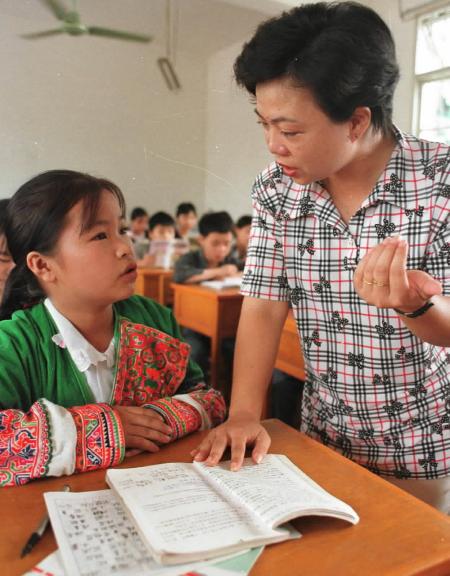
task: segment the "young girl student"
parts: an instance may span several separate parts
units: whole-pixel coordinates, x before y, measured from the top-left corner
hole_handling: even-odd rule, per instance
[[[0,486],[21,485],[37,477],[68,474],[113,466],[121,462],[125,455],[141,450],[156,452],[161,446],[198,429],[216,425],[224,418],[225,408],[220,392],[206,388],[201,370],[189,357],[189,346],[181,340],[179,329],[170,311],[150,300],[133,295],[136,270],[132,247],[123,222],[125,207],[121,191],[112,182],[72,171],[50,171],[37,176],[22,186],[12,198],[8,207],[6,232],[9,249],[16,265],[8,278],[0,311]]]

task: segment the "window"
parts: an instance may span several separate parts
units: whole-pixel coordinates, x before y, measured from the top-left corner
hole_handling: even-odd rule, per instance
[[[418,22],[417,34],[415,71],[416,77],[416,98],[415,131],[420,137],[430,140],[440,141],[450,144],[450,7],[421,18]]]

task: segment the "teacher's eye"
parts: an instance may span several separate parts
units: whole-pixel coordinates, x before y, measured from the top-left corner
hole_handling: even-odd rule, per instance
[[[268,123],[265,122],[261,120],[258,120],[257,123],[258,124],[262,126],[264,130],[267,130],[268,128]]]
[[[281,133],[283,136],[288,138],[297,136],[298,135],[302,133],[298,132],[294,132],[286,131],[282,131]]]

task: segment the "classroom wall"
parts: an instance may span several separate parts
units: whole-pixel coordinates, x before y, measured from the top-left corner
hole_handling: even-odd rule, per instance
[[[211,56],[208,65],[208,113],[206,123],[206,157],[207,173],[205,183],[205,206],[210,209],[220,205],[226,200],[231,213],[235,218],[251,209],[250,197],[251,187],[255,177],[272,159],[264,144],[260,126],[256,124],[252,106],[247,95],[236,87],[232,80],[232,68],[234,60],[241,50],[242,43],[236,43]],[[397,55],[401,71],[401,78],[394,98],[394,121],[403,130],[410,132],[412,125],[414,82],[415,21],[403,22],[400,18],[398,3],[393,0],[366,0],[362,2],[377,11],[390,26],[397,46]],[[261,14],[261,21],[267,18],[266,14]]]
[[[180,0],[176,66],[182,85],[181,93],[172,93],[167,89],[156,65],[156,58],[165,54],[165,0],[108,0],[108,4],[101,0],[78,0],[78,8],[87,23],[152,33],[155,41],[148,45],[85,37],[77,38],[61,36],[30,42],[19,37],[19,33],[51,28],[57,23],[38,0],[2,0],[0,4],[0,68],[2,72],[0,107],[2,114],[2,146],[0,150],[0,197],[8,197],[26,179],[43,170],[62,167],[88,171],[111,178],[123,188],[130,207],[142,204],[148,208],[172,211],[178,202],[191,199],[200,209],[227,209],[236,217],[250,209],[250,188],[255,176],[270,160],[247,96],[235,86],[232,77],[232,64],[241,47],[261,21],[298,2],[294,0]],[[409,129],[412,110],[412,71],[414,24],[400,22],[396,2],[389,0],[366,0],[393,26],[403,73],[395,104],[395,117],[402,128]]]

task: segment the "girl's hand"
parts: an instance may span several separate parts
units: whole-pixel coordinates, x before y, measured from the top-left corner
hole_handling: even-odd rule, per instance
[[[160,444],[165,444],[171,441],[171,429],[164,421],[161,415],[150,408],[146,408],[134,406],[125,406],[115,405],[114,410],[119,416],[121,420],[124,432],[126,448],[137,449],[152,452],[158,452]],[[130,455],[137,453],[133,450]]]
[[[406,269],[408,246],[406,241],[398,238],[386,238],[382,243],[371,249],[361,261],[354,274],[354,286],[359,296],[368,303],[379,308],[396,308],[407,313],[415,311],[426,303],[431,297],[442,293],[442,286],[439,282],[423,271]]]

